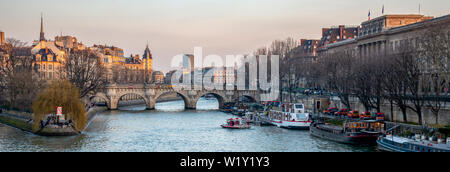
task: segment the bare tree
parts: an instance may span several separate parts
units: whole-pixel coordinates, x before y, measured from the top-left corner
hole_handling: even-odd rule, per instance
[[[396,105],[402,112],[402,117],[404,122],[408,122],[407,117],[408,101],[407,96],[408,98],[408,93],[407,89],[405,85],[406,81],[406,73],[403,67],[398,67],[402,64],[399,56],[395,54],[384,56],[382,63],[383,63],[385,67],[383,72],[385,77],[381,77],[380,80],[382,84],[382,89],[385,93],[385,98],[389,100],[391,104],[391,119],[394,120],[393,111],[394,110],[393,105]]]
[[[371,109],[376,109],[379,113],[381,110],[381,103],[383,95],[382,94],[382,82],[378,82],[384,76],[383,72],[385,68],[378,57],[371,57],[366,60],[362,60],[356,65],[354,65],[354,77],[353,82],[352,91],[364,106],[367,112],[373,110]]]
[[[298,43],[292,38],[288,38],[284,40],[277,40],[273,41],[269,47],[263,47],[256,50],[253,54],[257,57],[258,62],[259,60],[258,55],[265,55],[269,56],[274,55],[278,55],[280,59],[279,63],[280,70],[280,74],[278,79],[280,80],[280,100],[283,101],[283,89],[288,89],[290,97],[290,102],[292,99],[292,78],[291,78],[295,71],[295,67],[291,63],[291,52],[294,48],[298,46]],[[269,62],[267,68],[269,73],[271,72],[270,59],[268,57]]]
[[[442,107],[444,107],[447,102],[443,97],[448,93],[448,89],[450,78],[450,59],[450,31],[442,26],[436,26],[429,30],[425,30],[423,34],[420,35],[417,41],[419,45],[418,49],[419,49],[418,53],[419,57],[423,63],[423,70],[422,78],[423,86],[423,92],[426,102],[426,106],[430,108],[435,117],[435,123],[438,124],[439,113]]]
[[[355,63],[355,57],[353,53],[349,52],[338,52],[336,53],[330,54],[324,57],[322,57],[320,62],[321,64],[322,73],[321,77],[329,89],[335,92],[345,106],[349,109],[351,109],[350,98],[352,94],[352,88],[353,84],[352,81],[354,73],[353,66],[354,61]]]
[[[408,42],[403,42],[392,55],[387,56],[392,60],[390,64],[390,71],[389,75],[385,79],[385,91],[389,92],[390,99],[394,101],[396,105],[400,108],[403,114],[403,121],[407,123],[407,118],[406,109],[409,109],[417,113],[419,123],[422,124],[422,112],[424,104],[424,95],[421,91],[423,73],[422,68],[422,59],[418,58],[418,54],[414,46]]]
[[[280,59],[280,66],[279,64],[280,70],[280,100],[283,100],[283,97],[284,89],[287,89],[289,94],[289,101],[292,101],[292,75],[294,74],[296,66],[293,66],[293,64],[289,62],[291,62],[292,56],[291,52],[294,48],[298,46],[298,42],[294,40],[295,39],[288,37],[290,38],[288,38],[284,40],[277,40],[273,41],[269,48],[268,53],[270,55],[279,55]]]
[[[37,94],[37,92],[42,84],[39,80],[34,67],[33,58],[31,55],[31,48],[26,46],[26,43],[19,40],[12,38],[7,39],[7,45],[3,48],[5,49],[0,58],[0,86],[2,89],[2,94],[5,95],[9,107],[19,110],[24,111],[30,111],[32,103]]]
[[[95,93],[99,89],[104,87],[106,83],[106,74],[104,66],[103,66],[99,57],[95,52],[88,50],[82,50],[70,52],[67,59],[65,63],[65,74],[64,78],[70,81],[75,86],[80,89],[80,98],[84,97],[90,93]]]

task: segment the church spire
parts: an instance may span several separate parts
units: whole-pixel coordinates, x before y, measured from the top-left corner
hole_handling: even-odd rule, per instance
[[[151,52],[149,48],[148,43],[147,43],[145,51],[143,55],[143,59],[152,59],[152,57]]]
[[[41,24],[40,35],[40,39],[38,40],[43,41],[45,40],[44,32],[43,23],[43,16],[41,12]]]

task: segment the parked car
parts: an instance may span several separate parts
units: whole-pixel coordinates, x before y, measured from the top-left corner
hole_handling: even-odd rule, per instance
[[[351,111],[346,115],[350,118],[359,118],[360,116],[359,111],[353,110],[355,111]]]
[[[385,120],[385,114],[383,113],[377,113],[376,116],[376,120]]]
[[[360,118],[363,119],[372,119],[373,118],[371,113],[369,112],[363,112],[360,114]]]
[[[346,116],[348,114],[348,110],[346,109],[340,109],[339,111],[335,112],[335,115],[338,116]]]
[[[332,107],[330,108],[329,108],[325,110],[324,109],[324,114],[327,115],[333,115],[340,110],[336,107]]]

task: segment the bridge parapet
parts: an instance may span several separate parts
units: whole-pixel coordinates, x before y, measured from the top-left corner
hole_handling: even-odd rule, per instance
[[[145,100],[147,109],[154,109],[156,102],[161,95],[169,93],[176,93],[184,99],[185,103],[185,107],[188,109],[195,109],[198,100],[203,96],[207,94],[211,94],[215,96],[218,100],[220,106],[228,102],[235,102],[236,99],[241,96],[245,96],[253,98],[257,103],[260,99],[259,92],[250,90],[243,91],[229,90],[174,90],[171,86],[167,85],[162,85],[130,84],[125,85],[115,84],[108,85],[93,97],[99,97],[105,100],[107,105],[109,109],[117,109],[118,102],[119,102],[122,96],[130,94],[138,95],[138,96]]]

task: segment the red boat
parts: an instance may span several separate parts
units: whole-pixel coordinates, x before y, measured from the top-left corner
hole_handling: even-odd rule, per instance
[[[233,129],[249,129],[250,127],[249,122],[246,122],[239,118],[232,118],[228,119],[226,124],[222,124],[221,126],[222,128]]]

